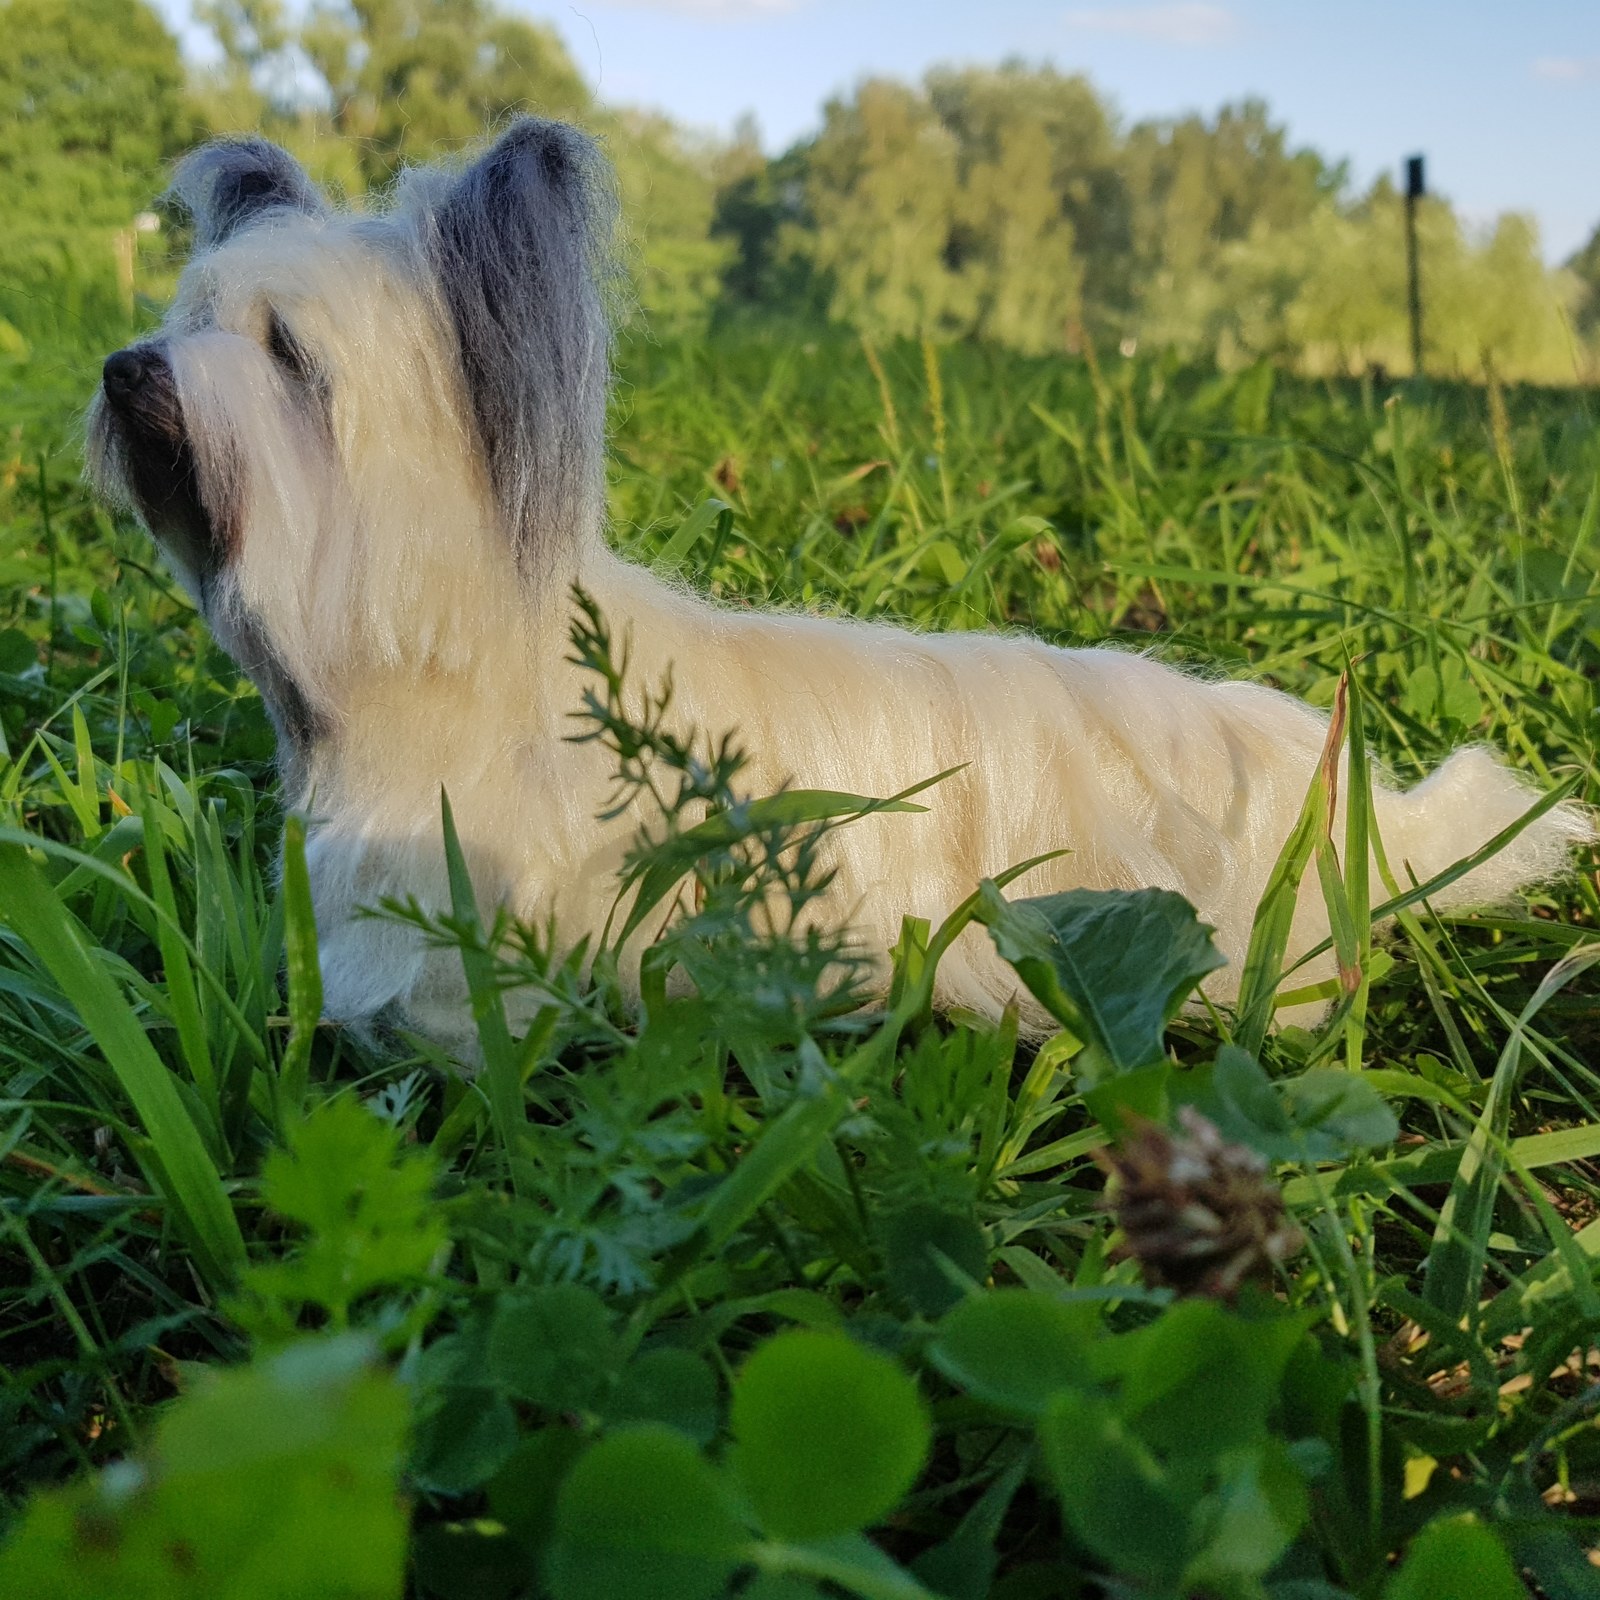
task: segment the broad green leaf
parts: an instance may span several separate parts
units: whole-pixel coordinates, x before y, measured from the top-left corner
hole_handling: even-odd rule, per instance
[[[555,1533],[545,1559],[545,1578],[554,1600],[714,1600],[723,1593],[748,1538],[733,1513],[722,1478],[690,1440],[667,1426],[646,1424],[617,1431],[591,1448],[569,1471],[558,1496]]]
[[[823,1591],[807,1580],[793,1575],[761,1573],[739,1592],[739,1600],[824,1600]]]
[[[963,1296],[962,1278],[981,1284],[988,1269],[988,1241],[971,1214],[947,1210],[927,1203],[918,1203],[890,1212],[879,1226],[889,1289],[915,1310],[931,1317],[944,1313]]]
[[[704,1446],[716,1436],[721,1416],[717,1378],[705,1359],[689,1350],[667,1347],[641,1353],[628,1364],[603,1408],[609,1423],[653,1421],[669,1424]]]
[[[1039,1424],[1039,1436],[1049,1474],[1067,1523],[1077,1540],[1102,1560],[1114,1573],[1158,1586],[1173,1586],[1188,1561],[1187,1506],[1147,1447],[1127,1429],[1108,1400],[1089,1393],[1066,1388],[1055,1395]]]
[[[1173,1076],[1173,1098],[1195,1106],[1215,1124],[1224,1137],[1251,1148],[1268,1161],[1320,1162],[1344,1158],[1361,1148],[1392,1143],[1398,1132],[1398,1122],[1373,1084],[1365,1076],[1340,1069],[1314,1068],[1296,1077],[1272,1080],[1253,1056],[1235,1046],[1224,1045],[1212,1066]]]
[[[1253,1445],[1266,1435],[1268,1416],[1277,1400],[1287,1363],[1311,1321],[1310,1313],[1245,1317],[1206,1299],[1179,1301],[1146,1326],[1101,1342],[1095,1349],[1095,1363],[1100,1372],[1122,1378],[1117,1411],[1146,1442],[1167,1457],[1211,1457],[1236,1446]]]
[[[1071,1305],[1044,1293],[1019,1289],[1002,1289],[965,1298],[943,1317],[928,1357],[952,1383],[976,1398],[1026,1416],[1039,1416],[1059,1390],[1093,1382],[1089,1351],[1099,1326],[1099,1307],[1080,1303]]]
[[[532,1559],[542,1552],[555,1532],[557,1499],[561,1483],[581,1455],[590,1447],[590,1439],[575,1429],[557,1423],[524,1436],[485,1486],[490,1514],[508,1530]]]
[[[1185,1584],[1224,1592],[1265,1575],[1277,1562],[1306,1523],[1310,1501],[1303,1479],[1281,1440],[1268,1438],[1253,1449],[1240,1452],[1224,1464],[1221,1482],[1199,1507],[1195,1518],[1196,1540],[1200,1547],[1185,1572]]]
[[[1252,1149],[1269,1161],[1294,1160],[1298,1150],[1297,1137],[1277,1086],[1253,1055],[1233,1045],[1223,1045],[1211,1065],[1172,1075],[1172,1095],[1181,1103],[1190,1104],[1206,1116],[1226,1139]]]
[[[38,646],[35,640],[26,633],[18,629],[8,627],[0,631],[0,674],[16,677],[38,666]]]
[[[608,1312],[593,1291],[575,1284],[548,1285],[506,1297],[495,1309],[488,1336],[488,1374],[518,1399],[554,1412],[590,1410],[597,1405],[612,1377],[616,1360],[615,1341]]]
[[[114,1465],[93,1479],[35,1500],[0,1555],[0,1594],[43,1600],[282,1600],[292,1596],[340,1596],[344,1600],[394,1600],[403,1584],[406,1516],[397,1481],[407,1413],[403,1391],[386,1373],[370,1368],[367,1342],[348,1338],[302,1342],[250,1367],[217,1373],[164,1414],[147,1453]]]
[[[781,1575],[792,1583],[805,1577],[828,1583],[861,1600],[939,1600],[932,1593],[863,1534],[851,1533],[802,1543],[753,1545],[746,1554],[775,1579]],[[760,1588],[741,1592],[740,1600],[748,1593],[768,1594]],[[786,1599],[790,1591],[780,1588],[777,1593]]]
[[[1337,1069],[1314,1069],[1278,1083],[1300,1150],[1299,1159],[1317,1161],[1345,1158],[1355,1150],[1391,1144],[1399,1134],[1398,1120],[1375,1088],[1356,1073]]]
[[[461,1495],[479,1488],[499,1472],[517,1448],[518,1436],[516,1415],[502,1392],[489,1386],[462,1384],[445,1385],[431,1391],[415,1417],[408,1476],[419,1488],[438,1494]]]
[[[738,1375],[733,1392],[731,1420],[735,1470],[767,1534],[783,1540],[811,1540],[863,1529],[890,1513],[914,1482],[932,1441],[927,1412],[912,1380],[890,1359],[857,1344],[843,1334],[796,1330],[777,1335],[758,1348]]]
[[[1184,897],[1166,890],[1076,890],[1008,903],[992,881],[980,887],[977,919],[987,924],[1000,955],[1014,966],[1035,996],[1065,1026],[1100,1052],[1097,1074],[1080,1062],[1086,1081],[1147,1066],[1163,1058],[1165,1028],[1203,977],[1225,962],[1206,928]]]
[[[1526,1600],[1527,1592],[1516,1575],[1505,1549],[1494,1533],[1472,1515],[1440,1518],[1429,1524],[1413,1541],[1400,1567],[1383,1589],[1383,1600]]]

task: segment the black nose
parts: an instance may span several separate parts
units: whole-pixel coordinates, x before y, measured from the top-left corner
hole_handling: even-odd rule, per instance
[[[107,397],[114,402],[127,400],[137,395],[147,381],[153,362],[149,352],[135,347],[118,350],[106,359],[103,369],[103,384]]]

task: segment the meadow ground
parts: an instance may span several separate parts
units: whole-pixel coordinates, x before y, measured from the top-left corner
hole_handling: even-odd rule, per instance
[[[1525,908],[1439,918],[1398,879],[1392,939],[1337,864],[1360,834],[1320,843],[1315,791],[1278,902],[1302,870],[1341,906],[1346,966],[1361,974],[1330,1029],[1268,1030],[1286,976],[1268,904],[1237,1017],[1185,1014],[1160,1030],[1206,964],[1205,940],[1172,905],[1008,907],[997,887],[971,908],[1069,1028],[1035,1053],[1010,1028],[926,1012],[942,931],[909,926],[887,1013],[843,1012],[828,992],[829,951],[765,931],[754,905],[774,883],[804,895],[812,828],[804,807],[735,805],[737,774],[693,778],[726,825],[697,832],[679,813],[641,842],[637,894],[693,876],[697,909],[663,951],[700,993],[661,982],[640,1021],[607,981],[552,958],[544,931],[485,926],[464,883],[432,936],[461,945],[480,1014],[485,1071],[470,1087],[418,1041],[377,1046],[318,1027],[315,950],[300,859],[273,867],[281,829],[260,705],[194,620],[137,530],[92,506],[78,478],[75,415],[121,330],[78,328],[0,366],[0,1593],[159,1596],[1267,1596],[1281,1600],[1600,1593],[1600,1014],[1593,863]],[[1331,707],[1350,663],[1349,733],[1404,779],[1455,744],[1488,739],[1546,787],[1596,800],[1600,433],[1586,392],[1306,383],[1173,361],[1026,361],[975,348],[873,350],[836,331],[758,326],[625,348],[614,416],[613,516],[620,546],[729,599],[1151,646],[1170,658],[1269,681]],[[498,995],[532,982],[544,1001],[525,1038],[504,1028]],[[1184,1187],[1173,1140],[1195,1144],[1196,1108],[1238,1149],[1177,1149],[1205,1174]],[[1269,1269],[1231,1302],[1193,1292],[1232,1264]],[[593,726],[635,740],[602,692]],[[1095,1153],[1115,1138],[1119,1211]]]

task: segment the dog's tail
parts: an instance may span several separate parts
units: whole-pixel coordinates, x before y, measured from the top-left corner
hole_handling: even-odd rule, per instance
[[[1479,745],[1459,749],[1426,780],[1403,792],[1373,789],[1375,819],[1390,869],[1401,890],[1426,882],[1473,855],[1525,815],[1540,799],[1540,790],[1501,764],[1493,752]],[[1488,858],[1429,895],[1429,903],[1439,910],[1489,906],[1512,901],[1521,892],[1572,872],[1571,851],[1596,839],[1595,819],[1587,809],[1569,799],[1535,818]],[[1374,901],[1385,890],[1374,881]]]

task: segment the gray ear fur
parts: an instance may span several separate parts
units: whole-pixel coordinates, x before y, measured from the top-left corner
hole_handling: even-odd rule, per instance
[[[273,209],[291,209],[318,216],[328,210],[326,200],[292,156],[263,138],[247,136],[214,141],[190,153],[178,164],[163,201],[189,213],[195,222],[197,249],[205,250],[223,242],[243,225]]]
[[[605,412],[609,379],[610,333],[606,299],[614,270],[612,252],[617,207],[611,167],[591,138],[565,124],[525,117],[507,129],[490,149],[433,198],[425,235],[441,296],[454,326],[474,416],[503,519],[525,570],[550,572],[560,554],[599,528],[603,517]]]

